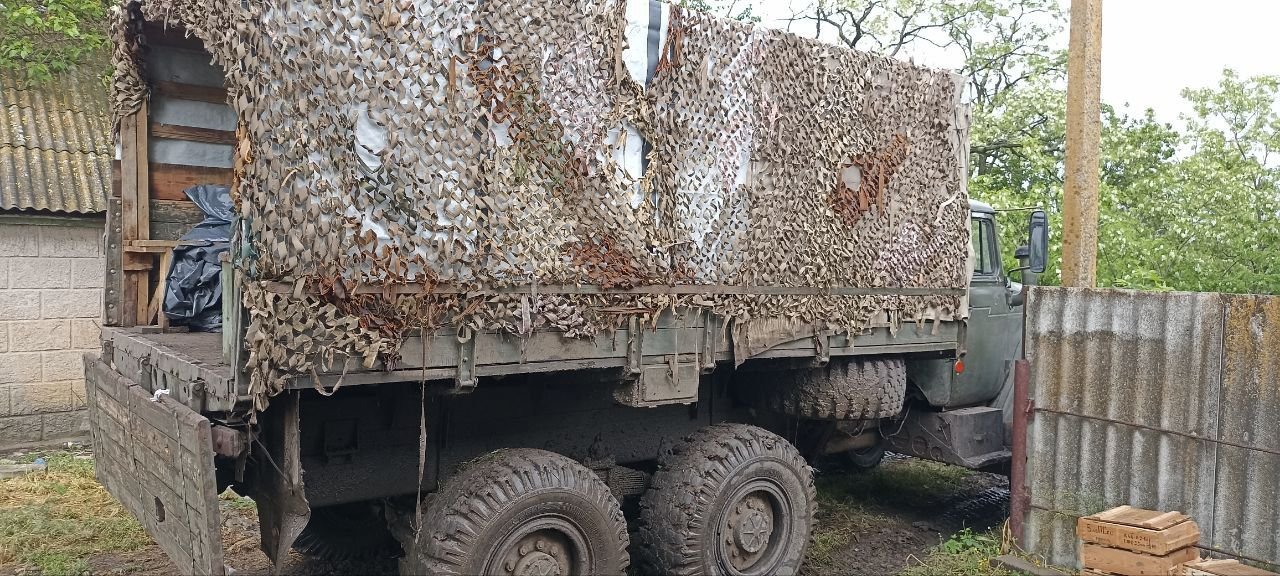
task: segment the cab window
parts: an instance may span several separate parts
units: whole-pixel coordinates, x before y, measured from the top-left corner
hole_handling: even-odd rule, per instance
[[[973,272],[975,276],[996,276],[999,264],[994,249],[994,232],[992,223],[989,219],[973,218],[971,222],[971,239],[973,251]]]

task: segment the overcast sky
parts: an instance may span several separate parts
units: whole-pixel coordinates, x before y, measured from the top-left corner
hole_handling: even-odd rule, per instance
[[[1174,123],[1180,114],[1191,111],[1179,94],[1183,88],[1215,85],[1225,65],[1234,68],[1243,75],[1280,74],[1280,0],[1103,0],[1103,100],[1118,107],[1128,103],[1130,113],[1136,114],[1146,107],[1154,108],[1159,119]],[[809,4],[804,0],[755,0],[751,3],[769,26],[784,27],[783,19],[792,12],[791,5],[799,7]],[[939,67],[952,67],[956,64],[952,58],[924,51],[911,54],[918,62]],[[1064,11],[1069,12],[1070,0],[1060,0]],[[1062,43],[1068,41],[1064,32]]]

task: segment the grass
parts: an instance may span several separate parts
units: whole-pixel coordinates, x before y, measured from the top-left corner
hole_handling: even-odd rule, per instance
[[[928,508],[954,495],[972,472],[965,469],[927,461],[911,460],[886,462],[881,466],[866,472],[840,472],[820,475],[817,479],[819,516],[805,565],[825,568],[833,563],[835,554],[849,546],[859,535],[873,530],[885,523],[885,515],[878,510],[884,507]]]
[[[942,574],[965,576],[1013,576],[1014,572],[991,566],[990,560],[1002,553],[1001,540],[998,533],[975,533],[966,527],[933,549],[923,559],[915,558],[908,568],[901,573],[904,576],[931,576]]]
[[[85,574],[88,570],[87,558],[95,553],[133,551],[148,545],[150,541],[139,524],[95,480],[92,459],[79,459],[69,452],[43,454],[48,463],[48,471],[0,481],[0,565],[15,564],[35,567],[46,576]]]

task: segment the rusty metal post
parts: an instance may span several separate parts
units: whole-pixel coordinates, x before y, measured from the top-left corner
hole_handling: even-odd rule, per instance
[[[1014,368],[1014,388],[1012,434],[1012,459],[1010,471],[1010,488],[1011,492],[1010,513],[1010,531],[1017,543],[1022,546],[1024,537],[1024,525],[1029,511],[1030,500],[1027,491],[1028,423],[1033,409],[1029,397],[1030,375],[1029,360],[1022,358],[1015,361]]]
[[[1065,174],[1062,263],[1062,285],[1067,286],[1092,287],[1096,285],[1096,255],[1098,240],[1101,54],[1102,0],[1072,0],[1068,61]]]

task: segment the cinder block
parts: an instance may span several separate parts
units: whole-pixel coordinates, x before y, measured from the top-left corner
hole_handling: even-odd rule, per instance
[[[83,410],[42,415],[43,421],[43,433],[42,440],[46,441],[78,438],[88,435],[87,412]]]
[[[46,382],[48,383],[14,385],[10,387],[10,409],[11,415],[22,415],[64,412],[75,409],[75,399],[72,382]]]
[[[8,272],[9,263],[7,258],[0,257],[0,288],[5,288],[9,287]]]
[[[9,323],[10,349],[17,352],[26,351],[65,350],[70,347],[70,320],[39,320],[37,321],[21,321]]]
[[[36,226],[22,225],[0,225],[0,257],[7,256],[39,256],[39,235]]]
[[[41,381],[42,364],[39,352],[23,353],[8,352],[0,355],[0,384],[27,383],[36,383]]]
[[[0,320],[33,320],[40,319],[41,309],[41,290],[14,290],[0,289]]]
[[[43,302],[43,318],[49,319],[60,318],[99,318],[102,314],[102,289],[81,289],[79,290],[51,290],[42,292]]]
[[[102,255],[102,239],[105,229],[74,226],[63,227],[57,226],[42,226],[40,232],[39,254],[42,256],[63,258],[68,257],[97,257]]]
[[[84,379],[83,352],[79,351],[60,351],[58,352],[43,352],[43,377],[46,382]]]
[[[96,319],[73,319],[71,322],[71,347],[77,349],[90,349],[95,350],[101,348],[101,331],[100,322]]]
[[[71,258],[71,284],[73,288],[103,288],[105,283],[105,260],[101,258]]]
[[[9,262],[10,288],[70,288],[70,260],[57,258],[11,258]]]
[[[0,354],[5,353],[9,351],[8,342],[8,325],[0,321]]]
[[[28,416],[17,416],[0,418],[0,449],[25,445],[41,441],[43,424],[41,415],[32,415]]]
[[[12,385],[2,385],[0,388],[0,417],[12,415],[10,399]],[[0,440],[0,444],[3,444],[3,440]]]

